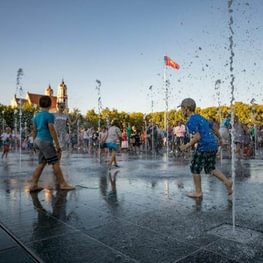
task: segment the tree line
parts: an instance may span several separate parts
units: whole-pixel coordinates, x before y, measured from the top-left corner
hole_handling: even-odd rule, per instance
[[[93,109],[88,110],[85,114],[81,114],[80,109],[75,108],[69,112],[69,118],[73,120],[78,119],[78,121],[73,128],[77,128],[77,126],[86,128],[91,127],[98,127],[99,122],[101,126],[108,126],[113,118],[117,118],[123,126],[134,125],[139,128],[151,123],[155,123],[161,128],[165,128],[165,111],[155,112],[146,114],[139,112],[135,112],[129,113],[115,109],[105,108],[101,110],[100,114]],[[22,127],[26,126],[30,128],[34,114],[39,108],[25,103],[22,108],[14,108],[0,104],[0,124],[1,129],[8,126],[14,129],[19,127],[21,118],[21,125]],[[232,108],[234,109],[235,115],[239,117],[240,121],[245,124],[250,124],[263,125],[263,105],[255,104],[246,104],[242,102],[235,102]],[[218,122],[227,115],[231,113],[232,109],[228,106],[212,106],[214,107],[201,108],[197,107],[196,112],[207,118]],[[167,117],[168,125],[171,126],[175,125],[179,120],[183,120],[180,109],[173,109],[167,112]]]

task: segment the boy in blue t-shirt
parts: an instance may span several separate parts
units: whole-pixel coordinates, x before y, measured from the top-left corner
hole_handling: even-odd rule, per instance
[[[186,125],[188,131],[191,135],[191,140],[186,144],[180,146],[181,151],[185,151],[193,146],[197,143],[196,149],[193,156],[190,167],[193,177],[195,187],[195,191],[187,194],[188,197],[197,198],[202,197],[201,175],[200,174],[203,168],[204,168],[205,173],[213,175],[223,182],[228,192],[228,197],[231,198],[232,192],[232,181],[225,176],[222,172],[215,167],[216,161],[216,156],[218,148],[218,144],[217,137],[220,145],[222,143],[220,134],[216,128],[212,127],[211,123],[199,114],[195,113],[196,105],[195,101],[191,98],[187,98],[182,101],[181,106],[182,115],[188,118]]]
[[[38,182],[44,168],[48,164],[52,164],[53,171],[59,185],[60,190],[71,190],[75,189],[65,181],[60,165],[59,161],[61,157],[61,149],[59,144],[57,135],[56,131],[54,127],[54,115],[48,112],[51,105],[51,98],[48,96],[41,96],[39,101],[40,111],[34,116],[33,123],[33,128],[34,148],[40,152],[38,157],[39,163],[34,172],[33,173],[32,184],[28,191],[32,192],[42,190],[43,188],[38,186]],[[55,144],[56,147],[54,147],[54,142]]]

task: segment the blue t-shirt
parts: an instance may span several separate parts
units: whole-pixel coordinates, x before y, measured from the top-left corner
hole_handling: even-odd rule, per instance
[[[41,111],[35,114],[33,121],[35,127],[36,133],[36,138],[42,140],[53,142],[53,139],[50,133],[48,126],[49,123],[54,124],[54,115],[50,113],[47,111]]]
[[[218,147],[217,139],[216,138],[212,130],[212,123],[209,123],[207,119],[198,114],[194,114],[192,115],[191,115],[186,124],[188,132],[193,135],[197,133],[197,131],[200,135],[200,139],[196,150],[200,152],[206,152],[217,151]]]

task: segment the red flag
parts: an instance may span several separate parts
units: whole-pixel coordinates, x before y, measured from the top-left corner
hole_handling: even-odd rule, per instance
[[[178,64],[173,60],[169,57],[168,56],[164,56],[165,65],[168,66],[172,67],[173,68],[178,70],[180,69],[180,65]]]

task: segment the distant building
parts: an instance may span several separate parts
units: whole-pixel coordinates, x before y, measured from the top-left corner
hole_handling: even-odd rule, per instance
[[[21,99],[21,104],[23,105],[26,103],[33,106],[37,106],[39,102],[40,97],[44,95],[47,95],[51,97],[52,104],[51,105],[50,110],[51,112],[55,112],[57,110],[57,106],[56,108],[58,102],[64,102],[65,104],[65,109],[67,112],[69,111],[68,104],[67,87],[63,79],[62,82],[58,85],[57,92],[57,96],[53,96],[53,90],[50,85],[45,90],[44,94],[39,94],[28,92],[27,91],[26,97]],[[19,107],[20,103],[20,98],[17,98],[15,94],[11,101],[10,105],[14,108]]]

